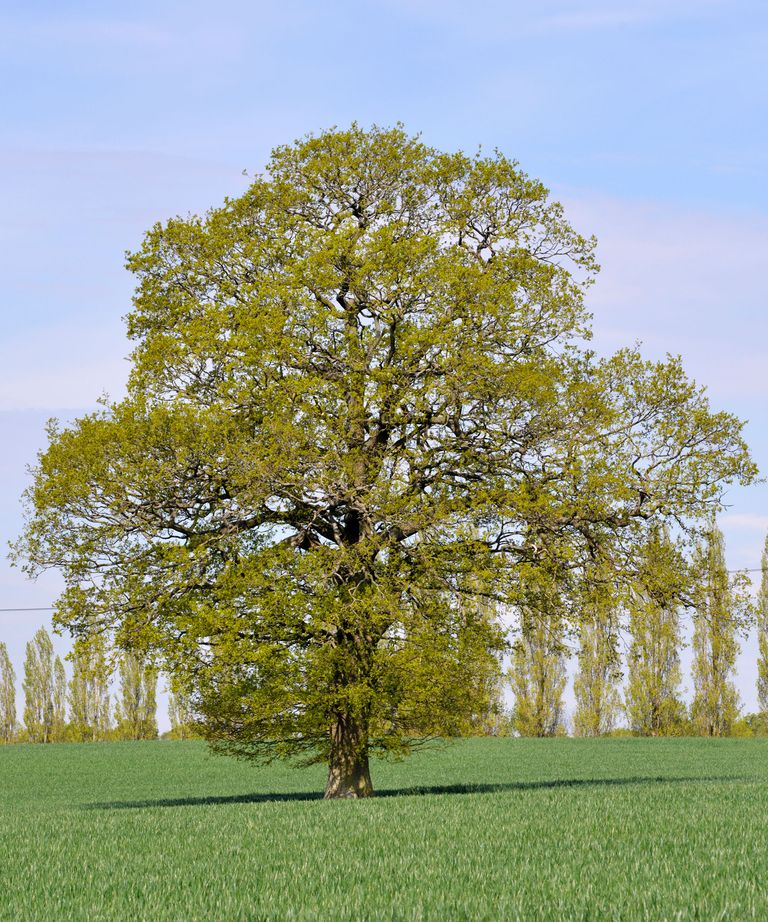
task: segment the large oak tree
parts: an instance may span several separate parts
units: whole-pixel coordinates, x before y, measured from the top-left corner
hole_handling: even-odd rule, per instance
[[[280,147],[246,193],[201,217],[177,218],[154,227],[127,263],[139,282],[127,329],[135,347],[127,397],[63,429],[53,425],[28,495],[29,523],[17,549],[32,569],[60,567],[68,584],[58,604],[58,621],[76,632],[108,630],[120,645],[151,651],[192,690],[203,730],[216,744],[246,757],[291,756],[329,762],[327,797],[371,794],[368,755],[372,749],[406,753],[418,738],[460,732],[478,709],[503,638],[487,607],[513,605],[526,581],[543,564],[574,582],[599,559],[619,566],[650,521],[696,519],[718,505],[723,484],[755,474],[735,417],[711,411],[703,392],[687,380],[677,359],[649,364],[633,349],[599,361],[583,346],[590,327],[583,296],[595,272],[594,243],[575,232],[545,188],[505,157],[441,153],[397,128],[364,130],[355,125]]]

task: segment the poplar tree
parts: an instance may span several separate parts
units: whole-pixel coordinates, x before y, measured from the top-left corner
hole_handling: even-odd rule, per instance
[[[579,632],[578,670],[574,680],[574,693],[576,704],[573,720],[574,735],[585,737],[599,736],[610,732],[614,727],[620,711],[619,683],[621,678],[620,659],[618,648],[618,606],[613,594],[613,587],[607,582],[604,571],[600,576],[593,576],[589,579],[585,595],[585,607]]]
[[[641,735],[658,736],[674,733],[685,719],[685,707],[680,697],[681,674],[680,651],[683,645],[680,623],[680,605],[685,586],[685,562],[665,532],[653,531],[639,555],[637,573],[631,584],[627,602],[631,640],[627,661],[627,685],[625,697],[625,707],[631,729]]]
[[[25,696],[24,721],[28,737],[31,742],[51,743],[54,726],[54,658],[52,641],[46,629],[42,626],[34,636],[33,640],[26,644],[23,687]]]
[[[61,741],[65,738],[67,723],[67,682],[65,670],[62,660],[57,654],[54,661],[53,671],[52,716],[52,724],[51,737],[53,741]]]
[[[561,735],[565,733],[563,694],[567,680],[564,605],[553,580],[544,576],[544,583],[539,583],[535,590],[527,592],[520,610],[520,637],[512,647],[512,661],[509,677],[514,696],[512,727],[519,735],[538,737]]]
[[[125,398],[63,427],[53,423],[29,492],[26,531],[15,549],[31,571],[60,567],[66,588],[57,604],[58,622],[80,635],[96,620],[124,648],[149,649],[167,673],[182,674],[194,689],[203,732],[216,747],[243,757],[327,762],[327,797],[370,796],[370,751],[407,755],[418,740],[466,723],[488,691],[475,681],[478,657],[503,650],[504,637],[467,606],[444,605],[445,594],[494,595],[501,605],[515,605],[519,570],[530,554],[523,537],[530,528],[551,536],[568,567],[580,572],[590,563],[593,546],[632,545],[653,520],[695,520],[717,507],[727,482],[750,482],[756,474],[736,417],[711,410],[705,393],[686,378],[679,359],[650,363],[632,348],[600,360],[590,349],[586,292],[595,274],[594,242],[574,230],[546,188],[504,155],[443,153],[396,129],[350,127],[279,147],[245,193],[206,214],[156,224],[127,263],[139,281],[128,324],[133,364]]]
[[[15,739],[16,731],[16,690],[15,686],[16,676],[5,644],[0,641],[0,742],[9,743]]]
[[[132,740],[157,738],[156,695],[158,672],[155,667],[134,651],[124,651],[119,661],[119,671],[121,683],[121,694],[117,717],[118,732],[121,737]]]
[[[766,537],[761,560],[761,582],[756,606],[757,616],[758,644],[759,648],[757,690],[759,710],[764,720],[768,720],[768,537]]]
[[[509,730],[509,716],[506,711],[504,699],[504,691],[505,683],[499,657],[494,656],[489,668],[483,670],[482,674],[472,677],[478,686],[478,701],[476,709],[469,717],[468,722],[467,735],[476,736],[494,736],[507,735]]]
[[[111,723],[109,683],[111,675],[111,669],[104,639],[101,634],[93,634],[76,639],[69,657],[72,663],[72,676],[69,686],[69,698],[71,729],[76,739],[84,741],[94,741],[106,739],[109,734]]]
[[[473,594],[470,589],[468,593],[454,592],[445,594],[445,604],[456,612],[456,621],[465,624],[478,623],[480,643],[466,633],[460,655],[467,673],[466,685],[472,689],[472,709],[468,710],[458,701],[452,704],[444,698],[435,710],[444,713],[452,709],[456,716],[451,735],[487,736],[503,734],[507,728],[507,717],[503,701],[504,681],[500,655],[488,652],[486,640],[490,636],[501,634],[495,602],[486,596]],[[424,716],[422,723],[426,727],[428,723],[428,713],[433,704],[430,693],[421,698]],[[452,685],[449,690],[444,687],[440,692],[445,696],[447,691],[451,696],[461,693],[458,686]],[[441,730],[445,732],[447,724],[443,723]]]
[[[94,730],[89,706],[90,702],[88,690],[88,664],[86,648],[87,644],[81,640],[76,640],[73,649],[69,655],[72,666],[72,675],[69,686],[70,731],[75,740],[81,741],[94,739]]]
[[[194,726],[195,717],[191,694],[178,680],[171,677],[169,684],[168,711],[171,727],[170,736],[174,739],[184,740],[197,736]]]
[[[738,634],[746,627],[748,608],[744,574],[736,574],[732,580],[727,570],[723,534],[713,521],[708,527],[695,551],[692,564],[694,584],[692,594],[694,606],[693,659],[693,673],[694,695],[691,714],[694,725],[703,736],[727,736],[739,712],[739,697],[733,681],[736,659],[739,651]]]

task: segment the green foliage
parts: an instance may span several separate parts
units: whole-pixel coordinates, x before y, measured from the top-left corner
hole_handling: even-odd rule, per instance
[[[17,730],[15,672],[5,644],[0,641],[0,742],[9,743],[14,740]]]
[[[55,742],[64,740],[66,735],[67,719],[67,683],[65,669],[60,657],[56,656],[54,661],[53,670],[52,717],[51,740]]]
[[[462,612],[465,621],[471,620],[465,609],[472,609],[471,619],[480,625],[472,650],[465,646],[462,655],[471,674],[468,680],[473,690],[472,709],[468,711],[463,705],[455,709],[459,719],[456,724],[455,736],[496,736],[508,734],[509,721],[504,702],[504,680],[501,667],[501,658],[497,655],[489,655],[489,648],[494,649],[495,639],[503,632],[498,620],[495,603],[486,598],[480,597],[474,598],[468,594],[458,597],[455,603]]]
[[[761,567],[762,573],[756,608],[759,649],[757,691],[760,712],[768,717],[768,536],[764,546],[761,561]]]
[[[619,715],[620,701],[618,688],[621,677],[618,643],[619,613],[614,584],[603,565],[594,569],[584,591],[584,615],[579,631],[578,671],[574,680],[574,693],[576,704],[573,719],[574,735],[582,737],[602,736],[612,730]]]
[[[27,737],[30,741],[48,743],[54,739],[55,728],[54,715],[54,657],[51,637],[42,626],[34,636],[33,640],[26,644],[23,687],[25,697],[24,714],[24,721]]]
[[[573,717],[573,730],[575,735],[581,737],[592,737],[604,735],[613,729],[619,714],[620,704],[618,685],[621,678],[618,653],[616,645],[616,624],[593,615],[590,620],[584,620],[579,631],[578,671],[574,680],[574,692],[576,706]]]
[[[121,683],[121,695],[116,714],[116,738],[133,740],[148,739],[156,739],[158,734],[156,714],[157,709],[156,694],[158,675],[158,669],[134,651],[123,651],[119,661],[119,671]]]
[[[600,361],[583,346],[589,331],[584,295],[595,273],[594,243],[574,231],[544,187],[502,155],[444,154],[395,129],[352,127],[280,147],[246,193],[203,216],[156,224],[127,264],[139,281],[127,330],[135,345],[127,397],[64,428],[52,424],[28,497],[29,523],[16,551],[32,571],[60,567],[67,587],[58,604],[57,621],[79,634],[109,629],[119,646],[148,650],[194,690],[194,707],[209,738],[239,756],[342,760],[364,777],[368,749],[404,754],[420,736],[460,732],[484,706],[487,671],[505,645],[499,629],[458,600],[490,596],[503,605],[517,605],[521,570],[538,555],[526,536],[545,535],[552,566],[576,589],[597,548],[617,573],[626,553],[654,520],[692,521],[718,507],[724,483],[752,481],[755,471],[734,416],[711,411],[703,391],[687,380],[677,359],[652,364],[630,348]]]
[[[762,712],[747,714],[735,720],[731,728],[730,735],[734,737],[753,738],[764,738],[768,737],[768,717]]]
[[[9,919],[177,919],[415,920],[422,919],[543,920],[760,919],[768,916],[768,856],[764,847],[768,786],[768,742],[759,740],[663,739],[478,739],[419,754],[406,762],[375,764],[382,796],[355,805],[316,800],[323,775],[319,768],[288,772],[279,764],[262,769],[208,756],[203,745],[194,742],[0,747],[0,844],[4,870],[2,916]]]
[[[520,637],[512,647],[512,661],[509,677],[514,695],[514,703],[511,722],[515,732],[521,736],[543,737],[565,734],[563,695],[567,679],[566,662],[568,651],[565,642],[565,612],[557,581],[543,569],[534,574],[529,571],[525,596],[520,607]]]
[[[168,713],[171,725],[170,731],[163,735],[163,738],[178,740],[192,739],[200,735],[196,727],[197,719],[193,708],[190,690],[183,685],[177,678],[171,677],[169,684]]]
[[[110,699],[109,686],[112,669],[103,633],[94,632],[77,638],[69,655],[73,672],[69,687],[70,722],[69,737],[74,741],[92,741],[108,739],[111,729]]]
[[[726,564],[723,534],[712,521],[704,534],[696,550],[692,564],[694,573],[693,594],[694,607],[693,664],[694,697],[691,710],[692,721],[702,735],[719,736],[728,735],[739,711],[738,693],[732,680],[739,648],[738,635],[746,632],[750,622],[751,611],[745,574],[729,575]]]
[[[632,638],[627,660],[628,674],[626,693],[626,710],[631,730],[642,735],[678,735],[686,722],[686,708],[680,697],[681,672],[680,667],[680,652],[682,645],[679,610],[686,587],[685,563],[680,552],[663,531],[652,532],[647,543],[638,556],[636,576],[628,596],[629,628]]]

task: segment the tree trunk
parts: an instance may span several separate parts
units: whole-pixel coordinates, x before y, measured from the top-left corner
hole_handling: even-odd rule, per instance
[[[331,729],[331,745],[328,776],[324,799],[370,797],[373,792],[369,769],[367,728],[360,720],[349,715],[340,715]]]

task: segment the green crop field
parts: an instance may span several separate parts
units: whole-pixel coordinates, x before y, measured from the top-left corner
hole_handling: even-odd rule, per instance
[[[768,919],[768,743],[755,740],[485,740],[463,741],[398,763],[374,764],[378,798],[360,802],[319,800],[323,769],[261,768],[209,755],[203,744],[170,742],[0,747],[0,916],[4,919],[236,920],[241,919]]]

